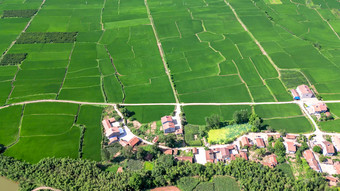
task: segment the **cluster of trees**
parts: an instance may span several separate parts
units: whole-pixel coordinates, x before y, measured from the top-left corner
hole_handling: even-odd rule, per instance
[[[220,116],[216,114],[211,115],[213,116],[207,117],[205,118],[207,129],[208,130],[213,129],[217,129],[228,125],[237,124],[243,124],[248,123],[252,125],[253,125],[252,131],[255,132],[259,131],[261,129],[263,120],[253,111],[252,113],[247,112],[249,111],[247,110],[238,110],[240,111],[235,111],[233,115],[233,120],[227,121],[222,121]]]
[[[35,9],[26,9],[22,10],[5,10],[4,9],[2,18],[11,18],[16,17],[25,18],[29,18],[33,16],[35,13],[36,15],[37,10]]]
[[[72,43],[76,40],[77,32],[24,32],[26,33],[22,33],[19,39],[18,39],[16,43],[21,44],[25,44],[44,43]]]
[[[16,54],[6,54],[1,61],[0,65],[15,65],[20,64],[26,59],[27,55],[27,53],[18,53]]]
[[[72,159],[66,158],[60,159],[50,158],[42,159],[39,163],[32,165],[24,162],[18,161],[10,157],[0,155],[0,175],[19,182],[22,190],[31,190],[35,187],[44,185],[63,190],[142,190],[160,186],[175,185],[183,177],[196,176],[200,182],[206,182],[216,175],[226,175],[234,177],[239,181],[242,189],[247,190],[325,190],[327,185],[323,177],[316,173],[309,179],[298,180],[288,177],[283,173],[276,169],[269,168],[258,163],[246,161],[240,159],[233,161],[228,165],[221,163],[216,164],[210,163],[204,166],[196,163],[182,162],[176,162],[172,155],[161,155],[155,162],[154,168],[150,171],[141,170],[132,172],[128,170],[118,174],[101,170],[98,166],[96,162],[79,159]]]

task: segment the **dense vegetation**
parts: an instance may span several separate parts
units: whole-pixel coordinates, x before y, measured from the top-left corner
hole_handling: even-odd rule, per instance
[[[17,41],[16,43],[21,44],[25,44],[44,43],[72,43],[76,40],[77,32],[31,32],[24,32]]]
[[[16,54],[6,54],[1,61],[0,65],[12,65],[21,64],[24,59],[25,61],[27,54],[28,53],[20,53]]]
[[[86,160],[65,158],[61,159],[49,158],[45,158],[38,163],[33,165],[24,162],[18,161],[10,157],[0,155],[0,176],[4,176],[15,181],[19,181],[21,186],[22,190],[30,190],[34,187],[42,185],[49,186],[64,190],[138,190],[161,186],[172,185],[182,182],[181,177],[196,176],[200,182],[205,182],[210,180],[216,175],[226,175],[234,177],[239,182],[242,189],[247,190],[324,190],[326,187],[326,181],[318,174],[315,172],[311,178],[302,180],[295,180],[288,177],[278,170],[263,166],[258,163],[245,161],[241,159],[231,162],[228,166],[222,163],[216,164],[209,163],[205,166],[195,163],[190,163],[176,162],[171,155],[163,155],[154,161],[155,165],[151,171],[140,170],[132,172],[128,170],[118,174],[101,170],[96,162]]]
[[[4,10],[3,12],[3,16],[1,17],[6,18],[6,17],[8,18],[15,17],[28,18],[33,16],[37,11],[36,9],[26,9],[24,10]]]

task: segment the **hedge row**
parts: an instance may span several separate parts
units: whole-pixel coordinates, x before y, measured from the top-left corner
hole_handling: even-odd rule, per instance
[[[5,10],[4,9],[2,18],[11,18],[16,17],[25,18],[29,18],[33,16],[35,13],[36,15],[37,10],[35,9],[29,9],[25,10]]]
[[[1,61],[0,65],[14,65],[21,64],[24,59],[25,61],[25,59],[27,55],[27,53],[19,53],[17,54],[6,54]]]
[[[16,43],[21,44],[25,44],[44,43],[72,43],[76,40],[77,32],[45,32],[47,33],[41,32],[25,32],[27,33],[23,33],[17,41]]]

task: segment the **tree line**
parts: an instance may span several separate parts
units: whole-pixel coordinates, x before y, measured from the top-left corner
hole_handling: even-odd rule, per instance
[[[22,33],[19,39],[18,39],[16,43],[21,44],[25,44],[44,43],[72,43],[76,40],[77,32],[24,32],[26,33]]]
[[[5,10],[4,9],[2,18],[11,18],[15,17],[22,18],[29,18],[33,16],[35,13],[36,15],[37,10],[35,9],[27,9],[23,10]]]
[[[183,177],[190,177],[194,176],[198,178],[200,182],[205,182],[210,180],[217,175],[226,175],[234,177],[240,184],[242,190],[331,190],[322,176],[316,172],[307,179],[299,180],[295,180],[287,176],[279,170],[269,168],[258,163],[246,161],[242,159],[238,159],[227,165],[220,163],[216,164],[210,163],[203,165],[195,163],[183,162],[174,160],[173,155],[161,155],[158,159],[154,160],[154,168],[150,171],[143,170],[135,171],[126,171],[119,173],[108,172],[101,169],[99,164],[93,161],[79,159],[61,158],[48,158],[42,159],[38,164],[29,164],[0,154],[0,176],[4,176],[12,180],[20,182],[21,190],[31,190],[38,186],[48,186],[63,190],[143,190],[161,186],[174,185]]]

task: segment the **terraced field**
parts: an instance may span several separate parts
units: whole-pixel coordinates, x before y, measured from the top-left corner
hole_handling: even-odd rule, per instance
[[[280,102],[292,100],[289,89],[301,84],[309,84],[325,100],[340,100],[340,57],[339,53],[340,46],[339,3],[335,0],[313,0],[309,1],[295,0],[175,0],[94,0],[90,1],[64,0],[0,0],[0,50],[2,54],[0,58],[0,106],[15,103],[32,100],[52,99],[102,103],[177,103],[220,103],[249,102],[249,105],[229,106],[185,106],[183,109],[190,124],[205,125],[204,118],[218,113],[225,120],[231,119],[235,110],[254,108],[270,127],[277,130],[284,129],[293,133],[310,132],[312,127],[296,105],[279,105],[251,106],[251,102]],[[58,103],[41,103],[7,107],[0,110],[0,143],[10,147],[5,154],[36,163],[40,158],[48,156],[63,156],[78,157],[80,125],[86,126],[82,157],[100,161],[101,131],[100,127],[101,107]],[[172,112],[174,106],[132,106],[128,109],[135,112],[135,118],[144,123],[150,122]],[[338,122],[334,121],[320,124],[323,130],[333,131]],[[45,145],[39,148],[42,154],[32,154],[36,145]],[[332,110],[337,107],[330,105]]]

